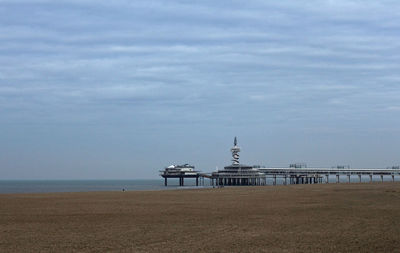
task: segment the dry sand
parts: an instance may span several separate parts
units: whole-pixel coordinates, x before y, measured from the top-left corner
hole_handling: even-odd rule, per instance
[[[0,194],[0,252],[23,252],[70,251],[83,252],[89,251],[108,252],[112,251],[139,252],[400,252],[400,183],[378,183],[376,184],[348,184],[236,187],[219,189],[152,191],[76,193],[32,194]]]

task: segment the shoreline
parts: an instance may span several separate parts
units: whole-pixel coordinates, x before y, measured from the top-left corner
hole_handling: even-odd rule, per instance
[[[9,195],[25,195],[25,194],[29,195],[34,194],[38,195],[43,194],[65,194],[86,193],[106,193],[115,192],[113,193],[119,192],[154,192],[171,191],[180,190],[184,191],[189,190],[196,190],[213,189],[213,187],[211,186],[197,186],[192,187],[188,186],[183,186],[185,187],[172,187],[169,189],[146,189],[132,190],[126,189],[125,191],[121,190],[110,190],[98,191],[94,190],[92,191],[65,191],[43,192],[21,192],[1,193],[0,191],[0,196]],[[225,188],[231,188],[227,186],[226,186]],[[217,187],[214,188],[217,189]]]
[[[336,185],[339,187],[343,185],[377,185],[381,184],[386,185],[394,185],[399,184],[400,186],[400,181],[393,182],[387,181],[385,182],[375,182],[369,183],[365,182],[361,183],[336,183],[324,184],[326,183],[318,184],[300,184],[278,185],[274,185],[252,186],[225,186],[221,187],[211,186],[168,186],[164,188],[156,189],[143,189],[131,190],[127,189],[115,190],[99,190],[77,191],[66,191],[32,192],[16,192],[4,193],[0,192],[0,196],[11,195],[29,195],[52,194],[66,194],[89,193],[114,193],[123,192],[127,193],[132,192],[152,192],[175,191],[201,190],[212,189],[218,190],[235,188],[242,189],[250,189],[257,188],[255,189],[266,188],[273,188],[302,187],[319,186],[323,187],[324,185],[328,186],[332,186]]]

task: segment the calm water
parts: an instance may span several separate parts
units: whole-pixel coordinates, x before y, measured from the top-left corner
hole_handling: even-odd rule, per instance
[[[186,189],[195,187],[195,179],[185,179],[185,187],[179,187],[179,179],[168,179],[168,187],[164,187],[164,180],[160,178],[161,179],[149,180],[0,180],[0,193],[35,193],[58,192],[77,192],[100,191],[122,191],[123,188],[128,191],[137,190],[159,190],[183,188]],[[329,177],[329,183],[335,183],[337,178],[333,175]],[[340,176],[340,182],[343,183],[348,182],[347,176]],[[358,176],[352,176],[350,180],[354,183],[358,182]],[[369,182],[369,176],[362,176],[362,182]],[[273,184],[273,179],[268,177],[267,182],[268,186]],[[377,182],[381,180],[379,176],[374,176],[372,181]],[[384,181],[390,181],[392,180],[391,176],[384,176]],[[204,181],[206,187],[210,187],[210,181],[206,179]],[[277,184],[283,184],[283,179],[279,178],[277,180]],[[397,175],[394,181],[399,181],[400,179]],[[325,183],[325,177],[323,181]]]
[[[34,193],[57,192],[77,192],[100,191],[121,191],[124,189],[129,191],[134,190],[154,190],[175,189],[180,188],[178,179],[174,180],[175,179],[168,180],[168,187],[164,187],[164,180],[160,178],[155,180],[0,180],[0,193]],[[195,180],[185,180],[185,188],[192,188],[195,184]],[[208,184],[208,180],[204,182]]]

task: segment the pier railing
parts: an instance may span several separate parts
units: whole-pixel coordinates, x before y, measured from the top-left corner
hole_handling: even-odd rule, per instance
[[[259,168],[259,170],[267,175],[273,175],[284,174],[288,175],[303,174],[310,174],[333,175],[390,175],[400,175],[400,169],[396,167],[397,168],[344,168],[346,169],[338,168]]]

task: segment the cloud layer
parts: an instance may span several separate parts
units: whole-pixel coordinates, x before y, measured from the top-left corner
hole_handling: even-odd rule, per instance
[[[237,1],[91,1],[48,1],[0,0],[0,127],[2,139],[0,160],[8,178],[35,177],[30,171],[38,171],[38,177],[89,178],[96,169],[99,177],[153,177],[156,168],[172,162],[186,161],[198,164],[204,170],[223,165],[229,160],[226,150],[235,134],[248,145],[248,161],[280,166],[296,159],[329,166],[342,162],[356,166],[385,166],[400,162],[391,151],[399,142],[400,74],[400,4],[396,1],[367,2],[363,1]],[[84,146],[88,157],[82,156],[73,146]],[[108,171],[108,161],[112,161],[114,172]],[[59,146],[59,153],[52,154],[53,146]],[[126,150],[135,150],[135,154],[127,155]],[[66,165],[70,157],[77,162]],[[54,169],[54,164],[62,164],[59,169]],[[18,162],[16,152],[23,157]],[[28,139],[18,141],[21,135]],[[33,156],[31,149],[38,150]],[[108,147],[99,148],[98,143]]]

